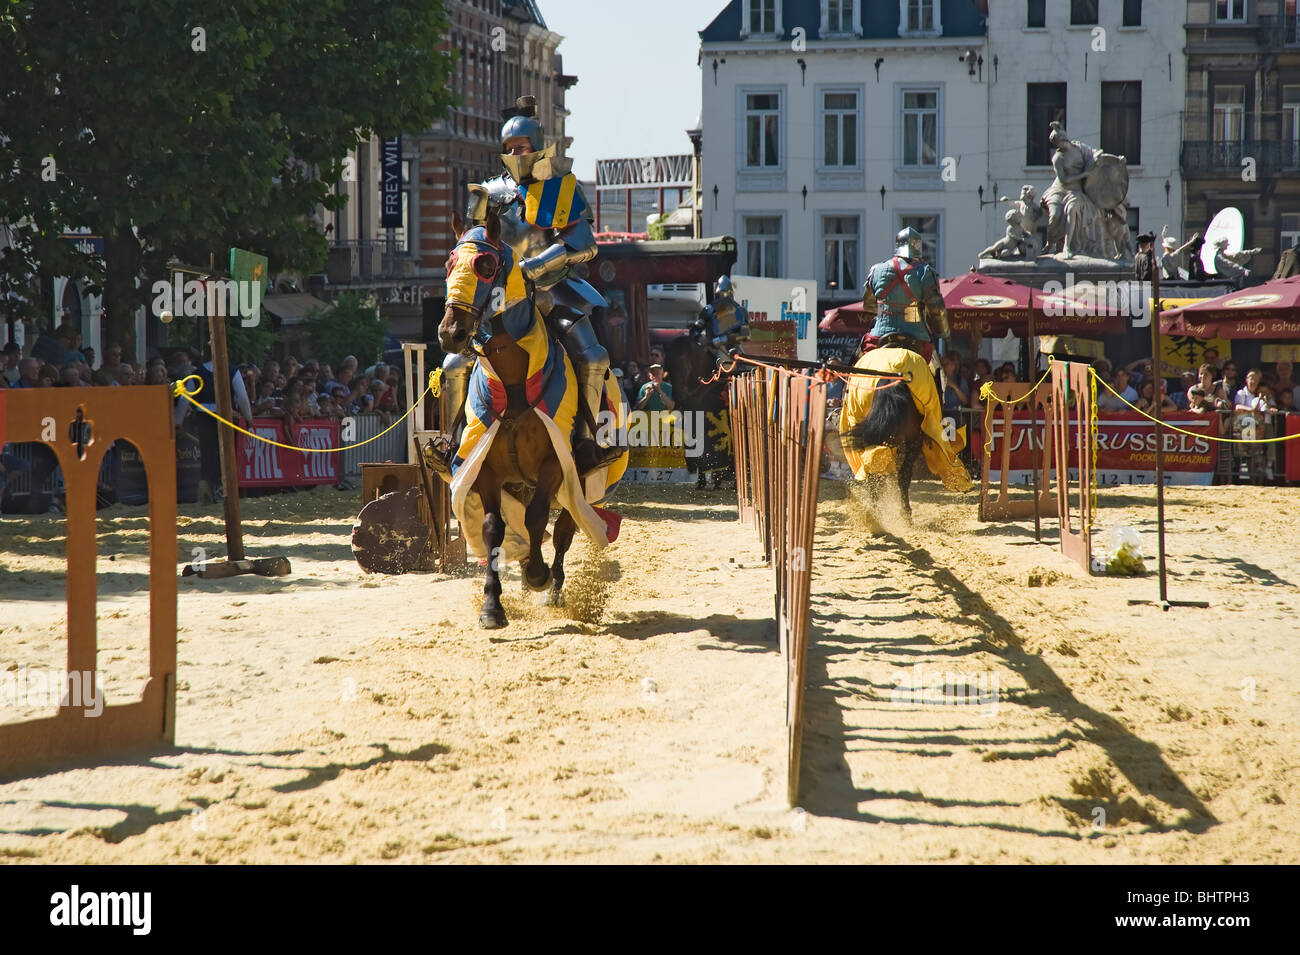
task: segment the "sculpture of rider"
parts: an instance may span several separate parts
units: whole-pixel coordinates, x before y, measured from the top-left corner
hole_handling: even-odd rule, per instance
[[[896,254],[889,260],[875,264],[869,270],[863,296],[863,315],[875,315],[875,321],[871,333],[863,338],[863,351],[898,343],[918,351],[928,361],[932,359],[934,337],[947,342],[951,336],[947,315],[935,271],[922,257],[922,236],[909,226],[896,235]]]
[[[505,121],[501,129],[502,162],[508,174],[472,187],[466,217],[477,225],[485,222],[489,206],[499,213],[502,240],[511,246],[525,278],[533,288],[535,304],[551,332],[561,341],[575,369],[581,391],[575,426],[575,456],[593,466],[610,463],[623,451],[596,443],[597,417],[603,406],[610,357],[598,340],[590,319],[591,309],[608,305],[602,295],[584,280],[570,273],[572,267],[595,258],[598,250],[592,227],[594,215],[567,160],[555,156],[556,145],[545,146],[533,96],[522,96],[512,109],[504,111]],[[463,407],[472,358],[449,354],[442,367],[452,409]]]

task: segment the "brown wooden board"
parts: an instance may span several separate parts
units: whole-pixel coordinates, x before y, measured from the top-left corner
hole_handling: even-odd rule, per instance
[[[12,442],[44,442],[54,451],[64,476],[66,491],[67,604],[68,672],[97,673],[96,490],[103,456],[114,439],[127,439],[138,450],[147,475],[150,542],[149,680],[140,699],[121,703],[106,699],[99,717],[87,717],[82,706],[62,706],[54,716],[0,725],[0,774],[11,775],[45,766],[173,743],[175,730],[177,553],[176,458],[170,390],[164,386],[138,386],[129,388],[13,389],[7,392],[5,439]],[[79,456],[72,425],[80,408],[89,429],[89,440]]]

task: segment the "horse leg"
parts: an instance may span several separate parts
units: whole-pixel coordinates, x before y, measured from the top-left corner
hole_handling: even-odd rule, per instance
[[[912,514],[909,496],[910,485],[915,467],[916,460],[920,452],[920,440],[916,437],[909,437],[904,444],[904,451],[899,468],[898,481],[903,510],[909,522]]]
[[[564,603],[562,592],[565,575],[563,564],[564,558],[572,542],[576,529],[576,524],[571,514],[566,510],[562,510],[553,527],[553,539],[555,555],[551,571],[552,581],[546,603],[550,606],[562,607]]]
[[[500,490],[495,480],[490,475],[484,481],[482,473],[474,485],[482,500],[485,513],[482,528],[483,538],[488,551],[487,573],[484,588],[485,599],[480,615],[480,626],[486,629],[498,629],[508,625],[505,613],[500,601],[501,589],[499,570],[501,559],[500,549],[505,537],[505,523],[501,513]]]
[[[525,513],[525,523],[529,536],[530,549],[524,568],[524,581],[529,590],[544,591],[551,582],[551,573],[543,557],[541,548],[549,515],[552,498],[564,476],[558,460],[552,455],[542,463],[538,474],[537,485]]]

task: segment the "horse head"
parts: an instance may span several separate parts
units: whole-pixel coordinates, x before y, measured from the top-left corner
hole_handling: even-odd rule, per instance
[[[448,258],[446,266],[446,307],[439,328],[439,343],[445,353],[469,352],[473,336],[488,319],[504,309],[504,287],[512,265],[511,249],[500,241],[500,222],[495,213],[489,214],[484,226],[468,226],[457,212],[452,214],[452,228],[456,243]]]

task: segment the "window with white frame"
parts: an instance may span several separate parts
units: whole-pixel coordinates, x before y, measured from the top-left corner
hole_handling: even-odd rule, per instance
[[[744,216],[743,221],[745,260],[745,274],[757,277],[780,277],[780,249],[782,225],[781,216]]]
[[[938,89],[906,89],[902,91],[902,166],[917,168],[932,168],[938,165],[939,148],[938,137],[939,124]]]
[[[781,98],[779,92],[754,92],[745,94],[745,167],[753,169],[772,168],[781,166],[780,147],[780,116]]]
[[[1244,23],[1246,19],[1246,0],[1216,0],[1216,22],[1223,23]]]
[[[777,30],[777,17],[779,0],[745,0],[747,12],[746,24],[747,28],[746,33],[750,35],[775,34]]]
[[[898,220],[899,231],[909,227],[916,230],[922,237],[922,256],[936,271],[942,268],[939,256],[940,251],[939,244],[941,217],[940,213],[925,213],[923,214],[900,214]]]
[[[1279,252],[1292,248],[1300,248],[1300,213],[1282,213],[1280,217],[1280,235]]]
[[[837,168],[855,168],[859,165],[858,152],[858,92],[854,90],[824,90],[820,96],[823,114],[823,166]]]
[[[824,285],[833,294],[844,291],[857,292],[858,281],[859,216],[826,215],[822,217],[822,232],[824,252],[824,266],[822,278]]]
[[[822,0],[823,26],[821,35],[850,34],[856,33],[857,11],[858,0]]]
[[[1283,159],[1287,169],[1294,169],[1300,166],[1300,85],[1288,84],[1283,86],[1283,99],[1281,136],[1283,143]]]
[[[1213,123],[1213,139],[1219,142],[1241,142],[1245,137],[1244,121],[1245,87],[1239,84],[1219,85],[1214,88]]]
[[[942,32],[939,0],[900,0],[900,21],[899,36],[905,36],[911,34],[936,35]]]

